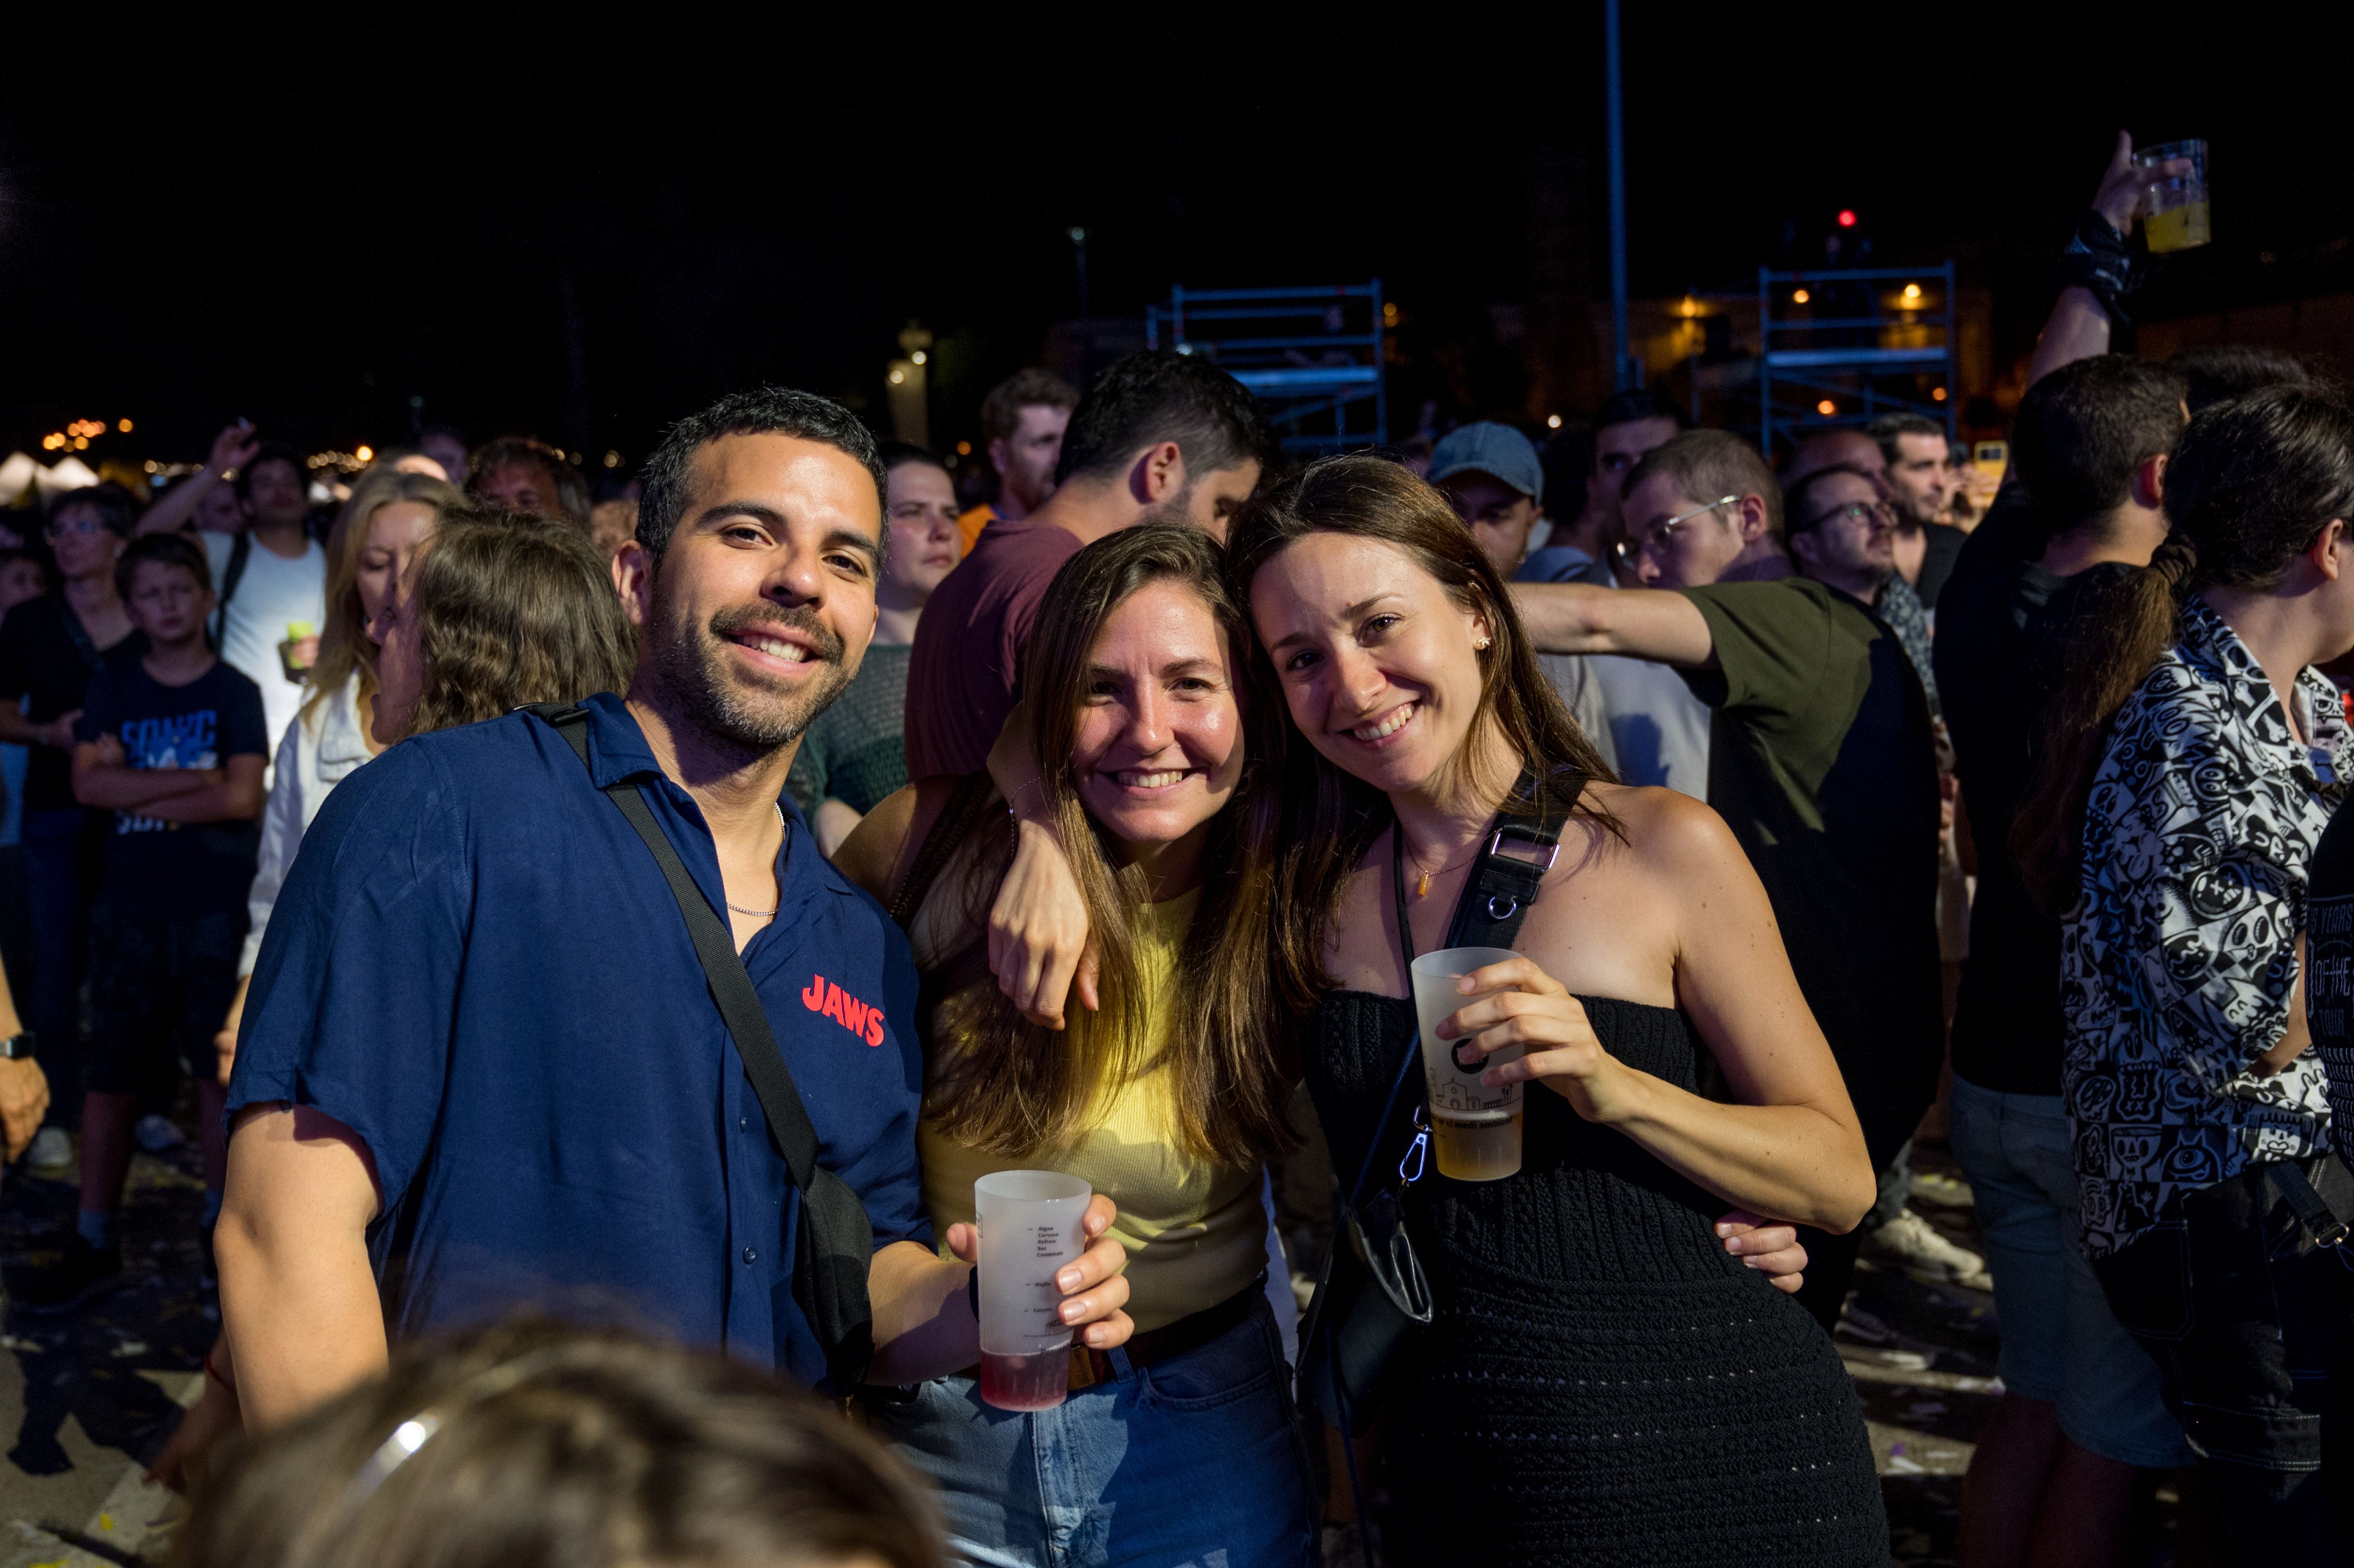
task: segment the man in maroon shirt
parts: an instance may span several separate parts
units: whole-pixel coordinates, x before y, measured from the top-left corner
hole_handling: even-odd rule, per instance
[[[918,624],[907,676],[906,741],[909,779],[979,771],[1014,704],[1017,661],[1045,591],[1061,565],[1087,543],[1143,521],[1189,521],[1224,540],[1229,516],[1255,489],[1271,443],[1268,428],[1250,392],[1203,358],[1148,350],[1129,355],[1107,369],[1080,401],[1064,438],[1055,489],[1038,510],[1017,521],[998,519],[934,592]]]

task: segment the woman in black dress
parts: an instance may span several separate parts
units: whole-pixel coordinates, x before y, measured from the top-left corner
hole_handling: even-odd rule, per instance
[[[1520,958],[1479,972],[1467,991],[1510,988],[1462,1008],[1439,1032],[1473,1053],[1525,1045],[1527,1056],[1489,1074],[1529,1082],[1521,1171],[1483,1184],[1427,1175],[1409,1190],[1407,1213],[1437,1309],[1392,1383],[1386,1443],[1400,1561],[1501,1563],[1883,1563],[1889,1540],[1861,1411],[1833,1348],[1804,1310],[1734,1253],[1712,1217],[1726,1204],[1840,1233],[1858,1223],[1875,1195],[1864,1143],[1832,1057],[1795,983],[1763,888],[1721,820],[1687,796],[1617,786],[1551,693],[1500,580],[1442,498],[1401,469],[1374,458],[1320,461],[1252,502],[1236,519],[1228,564],[1296,726],[1287,758],[1277,978],[1303,1021],[1302,1064],[1339,1171],[1358,1170],[1416,1027],[1405,953],[1441,948],[1458,894],[1524,768],[1579,792],[1558,855],[1514,943]],[[1712,1060],[1720,1097],[1699,1092]]]

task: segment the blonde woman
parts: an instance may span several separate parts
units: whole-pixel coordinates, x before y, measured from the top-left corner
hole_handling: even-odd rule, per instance
[[[249,898],[249,927],[234,996],[216,1044],[220,1083],[228,1084],[250,976],[275,900],[305,831],[335,785],[384,748],[371,738],[372,710],[376,690],[376,646],[366,629],[384,608],[408,563],[450,508],[465,504],[456,487],[423,474],[379,469],[360,479],[329,536],[325,624],[301,707],[280,744],[265,811],[256,874]]]

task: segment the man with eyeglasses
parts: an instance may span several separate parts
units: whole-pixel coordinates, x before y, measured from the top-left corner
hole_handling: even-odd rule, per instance
[[[1513,598],[1533,642],[1544,653],[1612,653],[1675,665],[1694,697],[1712,712],[1706,797],[1742,843],[1768,894],[1800,987],[1840,1065],[1877,1169],[1888,1169],[1935,1097],[1944,1047],[1935,906],[1939,800],[1931,718],[1922,684],[1888,626],[1853,588],[1869,587],[1863,571],[1725,581],[1735,563],[1752,578],[1772,571],[1770,537],[1787,514],[1802,575],[1810,556],[1829,564],[1834,552],[1808,540],[1829,523],[1887,541],[1880,493],[1868,477],[1850,472],[1794,485],[1799,503],[1787,503],[1761,458],[1731,436],[1699,431],[1665,443],[1628,471],[1625,516],[1653,580],[1681,579],[1681,590],[1518,583]],[[1861,1244],[1860,1236],[1808,1235],[1810,1267],[1800,1298],[1827,1330],[1837,1324]]]

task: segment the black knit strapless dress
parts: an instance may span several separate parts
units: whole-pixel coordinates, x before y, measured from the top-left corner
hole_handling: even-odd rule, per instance
[[[1499,1182],[1462,1183],[1428,1173],[1409,1191],[1409,1222],[1436,1298],[1435,1321],[1408,1352],[1389,1398],[1385,1442],[1399,1563],[1414,1564],[1836,1564],[1874,1568],[1889,1560],[1889,1536],[1861,1407],[1833,1347],[1802,1307],[1723,1251],[1712,1223],[1727,1206],[1672,1171],[1622,1134],[1586,1123],[1553,1090],[1527,1086],[1522,1171]],[[1341,991],[1316,1009],[1304,1062],[1307,1081],[1343,1181],[1352,1179],[1416,1023],[1411,1001]],[[1600,1042],[1619,1060],[1687,1089],[1698,1087],[1696,1044],[1680,1011],[1582,997]]]

